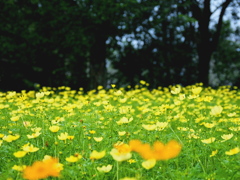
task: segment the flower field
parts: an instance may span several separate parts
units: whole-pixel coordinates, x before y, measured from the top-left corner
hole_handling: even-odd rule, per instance
[[[104,89],[100,86],[95,90],[84,92],[82,88],[77,91],[64,86],[56,88],[44,87],[36,91],[6,92],[0,92],[0,180],[24,180],[51,179],[74,180],[85,179],[108,180],[156,180],[161,179],[178,180],[199,180],[203,179],[210,180],[235,180],[240,179],[240,92],[237,87],[223,86],[216,89],[208,87],[202,87],[202,83],[184,87],[178,85],[149,90],[146,81],[142,81],[134,87],[118,88],[114,85],[109,89]]]

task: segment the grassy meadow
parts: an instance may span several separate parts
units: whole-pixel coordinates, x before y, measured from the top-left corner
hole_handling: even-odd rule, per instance
[[[7,92],[0,92],[0,180],[47,179],[78,180],[80,179],[113,180],[158,180],[162,179],[173,180],[235,180],[240,179],[240,92],[237,87],[223,86],[216,89],[208,87],[203,87],[201,83],[184,87],[178,85],[149,90],[146,81],[142,81],[134,87],[119,88],[114,85],[109,89],[104,89],[100,86],[95,90],[86,92],[81,88],[77,91],[64,86],[56,88],[42,87],[35,91]]]

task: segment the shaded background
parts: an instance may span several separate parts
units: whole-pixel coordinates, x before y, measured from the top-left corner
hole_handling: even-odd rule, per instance
[[[93,89],[100,85],[107,87],[112,83],[122,86],[137,84],[141,79],[149,82],[151,88],[173,84],[189,85],[198,82],[203,82],[205,86],[233,85],[240,86],[240,29],[239,25],[240,9],[240,2],[236,0],[167,0],[69,0],[6,0],[0,2],[1,11],[0,18],[0,90],[31,90],[37,85],[55,87],[65,85],[75,89],[82,87],[87,90]]]

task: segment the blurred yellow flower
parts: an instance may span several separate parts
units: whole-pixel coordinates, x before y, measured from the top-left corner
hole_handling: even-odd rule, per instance
[[[133,155],[129,152],[122,152],[115,148],[114,148],[110,151],[110,155],[114,158],[113,159],[120,162],[123,161],[130,159],[132,156]]]
[[[13,121],[18,121],[20,118],[20,116],[15,116],[10,118],[12,122]]]
[[[66,161],[71,162],[77,162],[80,158],[81,160],[82,156],[78,154],[78,156],[74,156],[72,155],[69,157],[65,158]]]
[[[131,122],[132,120],[133,122],[133,118],[131,117],[132,118],[122,117],[119,121],[115,122],[119,125],[126,124]]]
[[[2,139],[7,142],[11,142],[16,140],[21,136],[19,135],[14,135],[16,136],[12,135],[6,135],[8,136],[4,136]]]
[[[103,139],[103,137],[93,137],[93,139],[97,142],[101,142]]]
[[[64,133],[60,133],[62,134],[58,135],[58,139],[61,140],[66,140],[68,137],[68,133],[66,132]]]
[[[35,152],[39,150],[39,148],[33,146],[32,144],[28,143],[22,146],[23,151],[28,152]]]
[[[173,88],[172,86],[171,93],[174,94],[179,94],[181,91],[181,86],[174,86]]]
[[[119,131],[118,134],[120,136],[124,136],[126,133],[126,131]]]
[[[27,153],[26,151],[16,151],[18,152],[13,153],[14,156],[18,158],[24,157]]]
[[[142,166],[146,169],[148,170],[149,169],[153,168],[156,164],[156,160],[154,159],[151,159],[147,160],[143,162],[142,161]]]
[[[26,167],[26,165],[18,166],[19,165],[15,165],[11,168],[14,170],[22,172]]]
[[[200,140],[204,143],[209,144],[215,141],[216,138],[214,137],[210,137],[212,138]]]
[[[222,141],[226,141],[232,138],[233,136],[232,132],[231,134],[225,134],[221,136],[223,138],[221,139],[225,139]]]
[[[201,92],[203,88],[201,87],[193,87],[192,89],[192,93],[196,95],[200,94],[200,92]]]
[[[235,147],[237,148],[234,148],[230,150],[225,152],[226,155],[234,155],[239,153],[240,152],[240,148],[239,147]]]
[[[100,159],[104,157],[106,153],[105,151],[97,152],[99,151],[93,150],[90,155],[90,159]]]
[[[206,123],[204,122],[199,125],[203,125],[207,128],[212,128],[217,124],[215,123]]]
[[[223,109],[222,106],[216,106],[212,107],[212,108],[210,112],[210,114],[214,116],[219,115],[220,115]]]
[[[30,135],[28,135],[26,136],[30,139],[38,137],[41,133],[37,132]]]
[[[137,178],[133,177],[126,177],[119,179],[120,180],[137,180]]]
[[[111,171],[112,167],[112,165],[106,165],[108,166],[97,167],[97,169],[99,172],[103,172],[106,173],[110,171]]]
[[[214,152],[213,150],[210,156],[211,157],[215,156],[218,152],[218,150],[215,150]]]
[[[0,147],[2,145],[3,141],[4,140],[0,140]]]
[[[50,125],[49,130],[52,132],[58,132],[60,128],[59,126],[55,125],[51,126]]]
[[[127,162],[131,163],[129,164],[136,163],[136,160],[132,159],[129,159]]]
[[[143,124],[142,127],[147,130],[150,131],[157,129],[157,125],[153,124],[147,124],[149,125]]]
[[[94,130],[90,130],[89,133],[91,134],[95,134],[97,132]]]

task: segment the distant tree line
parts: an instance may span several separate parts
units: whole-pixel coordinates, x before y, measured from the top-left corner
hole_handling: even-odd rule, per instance
[[[39,84],[43,86],[69,86],[73,88],[83,87],[88,90],[95,88],[99,85],[106,86],[112,82],[119,86],[136,84],[142,79],[150,83],[150,87],[165,86],[172,84],[179,84],[186,85],[202,81],[205,85],[214,84],[209,79],[209,73],[214,73],[217,80],[217,85],[228,83],[240,86],[240,44],[239,40],[240,34],[240,27],[232,28],[229,21],[239,20],[238,13],[240,3],[236,0],[225,0],[217,3],[212,0],[158,0],[152,1],[144,0],[23,0],[0,1],[1,12],[0,17],[0,90],[12,90],[33,89],[35,84]],[[224,21],[224,16],[228,13],[230,19]]]

